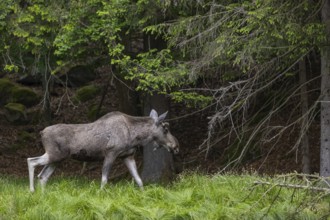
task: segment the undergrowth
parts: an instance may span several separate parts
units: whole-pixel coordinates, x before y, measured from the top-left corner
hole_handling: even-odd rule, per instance
[[[28,178],[0,177],[0,219],[80,219],[183,219],[323,219],[329,219],[330,199],[326,194],[318,193],[304,189],[295,189],[275,186],[257,185],[253,183],[258,180],[274,182],[277,178],[262,177],[255,175],[237,175],[231,174],[207,176],[194,173],[181,175],[171,186],[148,185],[142,192],[133,182],[123,181],[114,184],[110,183],[104,190],[99,189],[100,185],[99,181],[94,181],[78,178],[73,179],[63,178],[55,178],[50,180],[43,194],[38,186],[35,193],[30,193],[28,189]],[[294,184],[294,178],[289,181]]]

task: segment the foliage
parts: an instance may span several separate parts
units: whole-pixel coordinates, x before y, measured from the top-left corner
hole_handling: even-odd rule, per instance
[[[273,57],[281,58],[282,66],[278,70],[285,68],[289,63],[284,61],[289,58],[289,60],[296,59],[307,52],[310,47],[321,45],[324,41],[324,30],[322,25],[316,15],[320,7],[320,1],[311,1],[307,0],[301,1],[281,1],[267,0],[265,1],[258,1],[237,3],[236,1],[225,1],[220,4],[210,1],[206,1],[203,5],[205,9],[202,15],[200,12],[190,16],[182,17],[174,22],[168,24],[164,24],[148,27],[148,31],[161,33],[165,34],[169,42],[170,46],[176,47],[178,45],[182,50],[183,55],[187,56],[195,61],[192,65],[196,70],[195,74],[201,74],[201,68],[210,65],[222,65],[227,64],[239,67],[243,72],[256,71],[256,66],[265,63]]]
[[[123,181],[100,190],[98,182],[81,179],[59,179],[50,181],[44,194],[39,189],[33,194],[29,193],[27,180],[4,177],[0,179],[0,188],[1,192],[0,201],[0,218],[5,219],[134,219],[258,219],[262,218],[271,219],[318,219],[327,214],[327,206],[328,198],[313,200],[316,195],[307,191],[272,187],[254,186],[253,181],[260,179],[268,179],[256,176],[244,175],[240,176],[231,174],[223,175],[206,176],[195,174],[184,174],[171,187],[164,187],[153,185],[146,187],[144,191],[140,191],[134,184]]]
[[[145,28],[147,32],[163,35],[171,48],[178,49],[185,61],[185,65],[188,69],[190,78],[198,78],[212,76],[220,81],[215,88],[209,89],[215,103],[216,110],[210,118],[208,136],[204,143],[207,147],[206,153],[212,147],[228,139],[232,148],[235,140],[240,142],[245,134],[250,134],[248,139],[239,157],[235,162],[240,162],[249,147],[257,140],[260,145],[274,139],[278,140],[281,135],[301,122],[301,113],[299,108],[292,108],[292,121],[280,126],[284,129],[274,128],[270,122],[274,116],[286,107],[299,93],[299,86],[297,82],[298,62],[303,58],[308,56],[312,51],[317,54],[320,48],[324,47],[325,39],[324,27],[320,20],[319,12],[323,4],[322,0],[308,1],[310,0],[278,1],[273,0],[257,1],[207,1],[177,1],[171,3],[169,8],[174,7],[174,4],[179,4],[179,10],[188,11],[185,7],[188,3],[192,4],[195,11],[191,13],[186,13],[174,20]],[[257,99],[267,90],[274,90],[274,94],[281,92],[281,98],[268,97],[267,102],[272,103],[269,111],[265,113],[253,107],[253,103],[264,104]],[[260,113],[265,115],[258,125],[250,126],[249,121]],[[314,113],[308,116],[313,121],[316,103],[308,111]],[[300,134],[295,145],[295,149],[300,144],[302,134]],[[269,134],[272,129],[279,129],[271,138]],[[317,79],[313,78],[309,83]]]
[[[133,59],[129,64],[130,68],[123,67],[127,72],[124,77],[129,80],[134,80],[138,82],[136,89],[137,91],[141,91],[152,94],[154,92],[161,94],[168,94],[174,101],[184,103],[188,106],[205,106],[211,102],[212,98],[195,92],[189,92],[178,90],[176,88],[184,87],[192,83],[188,76],[188,70],[185,64],[176,61],[169,49],[164,49],[159,51],[156,49],[152,49],[147,52],[138,54],[136,59]]]
[[[43,73],[48,67],[53,46],[54,35],[58,31],[62,2],[55,2],[46,3],[49,1],[39,1],[32,3],[23,1],[21,4],[16,1],[11,1],[11,3],[6,5],[7,14],[3,16],[3,23],[4,27],[1,31],[3,38],[1,46],[0,44],[1,51],[7,55],[3,56],[4,60],[4,69],[9,71],[22,72],[26,71],[31,74]]]
[[[132,1],[128,0],[106,0],[49,1],[45,0],[31,1],[13,1],[5,0],[0,3],[0,32],[2,37],[0,41],[0,51],[2,55],[1,68],[9,72],[25,72],[47,76],[51,71],[54,75],[68,72],[67,70],[79,65],[104,64],[111,65],[116,78],[131,80],[136,89],[142,93],[156,93],[166,94],[174,100],[186,103],[191,106],[215,106],[216,112],[210,117],[208,138],[205,143],[219,143],[223,136],[231,137],[236,136],[238,141],[249,130],[247,144],[253,143],[252,138],[266,137],[270,130],[269,121],[299,91],[294,83],[296,71],[296,64],[313,50],[317,53],[325,41],[324,28],[320,21],[319,13],[323,0],[269,0],[243,1],[229,0],[221,1],[143,0]],[[266,89],[283,90],[283,97],[269,101],[271,109],[256,128],[252,132],[248,122],[253,110],[252,105]],[[186,89],[195,86],[194,81],[210,77],[217,79],[216,88],[202,88],[205,90],[192,90]],[[148,38],[156,38],[165,44],[150,47]],[[135,52],[129,48],[145,43]],[[220,133],[228,130],[236,135]],[[246,145],[241,151],[246,153]],[[213,135],[219,130],[220,135]],[[296,111],[291,115],[299,115]]]
[[[158,51],[154,49],[147,52],[138,54],[137,59],[133,60],[133,68],[130,68],[126,78],[131,80],[138,79],[139,83],[136,90],[141,90],[147,92],[151,90],[159,91],[166,94],[168,90],[172,87],[181,85],[186,83],[186,79],[185,77],[187,72],[184,66],[179,64],[176,64],[169,50],[165,49],[158,52]]]
[[[136,82],[136,89],[145,92],[157,92],[166,95],[182,86],[190,83],[187,79],[187,72],[185,66],[180,63],[170,50],[161,50],[157,52],[153,49],[144,52],[140,51],[133,55],[127,50],[131,36],[138,36],[143,37],[143,29],[148,25],[161,22],[165,19],[158,14],[168,2],[144,0],[135,1],[123,0],[106,1],[102,0],[74,1],[59,1],[50,3],[45,0],[30,2],[11,2],[6,5],[0,15],[0,31],[4,37],[1,39],[0,50],[5,55],[1,64],[3,69],[10,72],[46,75],[50,72],[54,74],[66,73],[70,69],[78,65],[90,65],[96,61],[100,64],[107,63],[117,67],[121,72],[120,76]],[[169,96],[177,100],[181,100],[176,94],[183,96],[183,92],[177,91]],[[193,102],[198,103],[202,99],[200,93]],[[194,93],[190,93],[189,97],[194,100]]]

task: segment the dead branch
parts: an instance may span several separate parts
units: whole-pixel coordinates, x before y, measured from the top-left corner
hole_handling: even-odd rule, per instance
[[[275,183],[260,181],[254,181],[253,184],[256,185],[264,185],[277,186],[289,188],[301,189],[305,189],[315,191],[319,191],[323,192],[330,193],[330,188],[317,187],[302,185],[291,184],[283,183]]]

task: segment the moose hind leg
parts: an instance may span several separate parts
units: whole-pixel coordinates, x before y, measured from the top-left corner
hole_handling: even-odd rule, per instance
[[[40,166],[45,165],[49,163],[49,157],[47,153],[46,153],[43,155],[38,157],[28,158],[27,159],[29,174],[30,191],[33,192],[34,192],[34,171],[36,166]]]
[[[41,172],[40,172],[38,176],[40,183],[41,186],[43,191],[44,191],[45,186],[49,178],[53,173],[56,167],[55,164],[49,164],[45,165]]]
[[[135,180],[135,181],[142,190],[143,188],[143,183],[138,173],[136,164],[135,160],[133,156],[130,156],[126,158],[125,157],[124,162],[128,169],[130,173],[133,177]]]

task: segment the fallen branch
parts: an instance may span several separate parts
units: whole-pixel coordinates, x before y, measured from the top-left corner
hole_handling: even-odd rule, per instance
[[[258,181],[254,181],[254,185],[266,185],[277,186],[289,188],[302,189],[306,189],[310,190],[319,191],[330,193],[330,188],[317,187],[302,185],[289,184],[281,183],[274,183]]]

